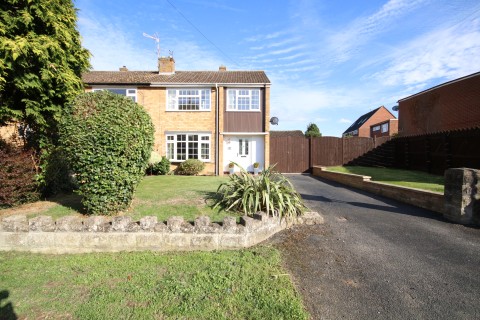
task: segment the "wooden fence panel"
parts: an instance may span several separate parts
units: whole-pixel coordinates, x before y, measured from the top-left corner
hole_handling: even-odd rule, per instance
[[[312,155],[312,165],[317,165],[332,166],[341,165],[343,160],[342,151],[342,138],[332,137],[320,137],[312,139],[312,147],[311,151]]]
[[[464,167],[480,169],[480,128],[437,133],[419,136],[401,137],[395,139],[395,167],[423,171],[443,175],[445,170],[449,168]]]
[[[374,148],[374,141],[372,138],[362,137],[353,137],[349,138],[343,138],[343,159],[341,165],[345,164],[358,157],[366,153]]]
[[[270,137],[270,164],[276,164],[276,170],[283,173],[301,173],[310,171],[309,156],[309,140],[304,137],[290,137]]]
[[[290,137],[270,137],[270,163],[275,164],[278,171],[285,173],[298,173],[309,172],[313,165],[319,165],[332,166],[343,165],[374,148],[375,144],[373,138],[353,137],[349,138],[327,137],[320,137],[311,139],[303,137]]]

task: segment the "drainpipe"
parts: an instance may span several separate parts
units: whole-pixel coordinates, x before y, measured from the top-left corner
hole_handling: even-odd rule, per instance
[[[216,93],[216,106],[215,113],[216,111],[215,118],[215,175],[218,176],[219,174],[219,162],[218,164],[219,158],[219,96],[218,85],[219,84],[215,83]]]

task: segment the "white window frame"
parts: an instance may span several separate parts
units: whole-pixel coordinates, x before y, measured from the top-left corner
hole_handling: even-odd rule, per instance
[[[387,123],[385,123],[381,125],[381,132],[384,133],[389,131],[389,124]]]
[[[135,88],[128,87],[124,88],[120,87],[107,87],[103,88],[93,88],[93,92],[97,91],[101,91],[105,90],[109,91],[114,90],[125,90],[125,95],[121,95],[123,96],[131,98],[135,102],[137,102],[137,89]]]
[[[379,131],[380,129],[380,125],[376,125],[378,126],[373,126],[372,131]]]
[[[211,162],[211,134],[195,132],[176,132],[174,133],[167,133],[165,138],[166,140],[166,155],[169,161],[174,162],[182,162],[188,159],[197,159],[203,162]],[[179,143],[185,143],[185,159],[179,159]],[[189,153],[190,148],[190,144],[196,144],[197,158],[193,158]],[[205,146],[208,148],[208,154],[201,153]],[[198,141],[193,141],[189,139],[194,136],[198,136]],[[182,136],[185,135],[185,140],[180,140],[178,136]]]
[[[166,96],[166,111],[192,112],[200,112],[211,111],[211,88],[168,88]],[[190,109],[192,110],[184,109],[179,109],[179,101],[181,98],[190,99],[198,99],[199,103],[199,109]],[[193,91],[198,91],[194,94]]]
[[[228,88],[227,91],[227,106],[226,111],[246,112],[261,112],[261,106],[262,102],[261,91],[259,88]],[[249,100],[248,105],[248,109],[239,109],[239,101],[243,98]],[[254,101],[258,101],[258,105],[254,106]]]

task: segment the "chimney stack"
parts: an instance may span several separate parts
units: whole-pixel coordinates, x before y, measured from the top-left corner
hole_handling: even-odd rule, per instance
[[[175,73],[175,61],[172,56],[168,56],[170,57],[160,57],[158,60],[158,69],[160,74],[170,74]]]
[[[220,65],[219,67],[219,71],[227,71],[227,69],[225,65]]]
[[[126,66],[122,66],[124,67],[120,67],[119,70],[120,71],[124,72],[129,70],[128,69]]]

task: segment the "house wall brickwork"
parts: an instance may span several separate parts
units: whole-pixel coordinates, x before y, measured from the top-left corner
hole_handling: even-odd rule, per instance
[[[403,136],[416,135],[476,127],[480,126],[480,72],[471,76],[456,80],[406,98],[399,101],[399,135]]]

